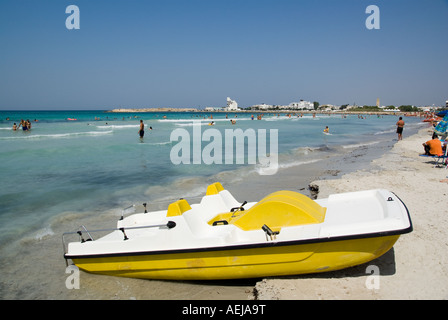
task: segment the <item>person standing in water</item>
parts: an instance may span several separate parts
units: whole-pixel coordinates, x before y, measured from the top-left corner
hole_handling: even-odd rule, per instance
[[[28,131],[27,122],[22,119],[21,120],[21,121],[18,127],[19,129],[21,126],[23,131]]]
[[[397,131],[396,132],[398,135],[398,141],[402,140],[402,136],[403,130],[405,123],[406,122],[404,122],[402,117],[400,117],[398,122],[396,123],[397,127]]]
[[[144,135],[144,125],[143,120],[140,120],[140,128],[138,132],[139,134],[141,139],[143,139]]]

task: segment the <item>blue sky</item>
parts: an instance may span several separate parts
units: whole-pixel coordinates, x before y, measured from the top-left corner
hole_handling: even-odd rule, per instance
[[[448,0],[157,0],[96,0],[92,1],[64,0],[0,0],[0,110],[61,109],[109,109],[119,107],[186,107],[225,106],[227,95],[237,101],[242,108],[258,103],[287,104],[301,99],[333,104],[355,103],[373,105],[379,97],[383,105],[442,105],[448,98],[448,82],[446,78],[448,67]],[[80,8],[80,30],[69,30],[65,27],[66,7],[73,4]],[[368,30],[365,26],[367,6],[374,4],[380,8],[380,30]]]

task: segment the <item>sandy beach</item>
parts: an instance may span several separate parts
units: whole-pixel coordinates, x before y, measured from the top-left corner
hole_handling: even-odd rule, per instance
[[[366,169],[347,174],[335,179],[320,180],[312,182],[320,187],[318,198],[326,198],[329,194],[381,188],[391,190],[403,200],[410,212],[414,228],[414,232],[402,236],[391,250],[383,256],[367,264],[331,273],[283,278],[275,278],[265,279],[257,283],[254,293],[257,299],[276,299],[280,300],[297,299],[448,299],[448,239],[447,235],[448,221],[448,184],[440,181],[448,177],[448,170],[435,167],[432,159],[418,156],[423,153],[422,143],[430,139],[430,129],[422,129],[416,134],[396,143],[390,152],[366,165]],[[369,265],[376,265],[380,269],[379,288],[369,289],[372,279],[366,270]]]

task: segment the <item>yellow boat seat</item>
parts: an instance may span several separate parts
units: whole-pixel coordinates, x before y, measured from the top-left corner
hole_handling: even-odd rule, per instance
[[[167,213],[167,217],[170,217],[179,216],[183,214],[185,212],[192,209],[188,202],[184,199],[182,199],[170,204],[168,207]]]
[[[206,192],[207,197],[209,195],[213,195],[218,194],[222,191],[225,190],[221,183],[217,182],[216,183],[209,185]]]

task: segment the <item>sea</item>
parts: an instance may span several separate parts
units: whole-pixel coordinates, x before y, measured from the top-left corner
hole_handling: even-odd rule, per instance
[[[399,120],[397,115],[318,114],[282,113],[266,113],[257,121],[257,113],[162,112],[140,113],[114,113],[95,110],[91,111],[0,111],[0,269],[0,299],[53,299],[92,298],[93,292],[74,295],[65,286],[65,264],[61,237],[63,232],[74,231],[82,225],[91,228],[113,228],[124,208],[134,205],[141,211],[143,203],[147,203],[148,211],[166,208],[171,201],[184,197],[191,203],[198,201],[208,185],[218,181],[231,191],[234,184],[246,185],[246,191],[255,188],[251,181],[263,179],[264,172],[260,162],[250,163],[248,155],[238,158],[237,151],[231,161],[225,161],[226,132],[254,132],[259,142],[264,141],[261,133],[265,132],[268,156],[272,140],[278,144],[278,171],[269,177],[281,187],[286,170],[293,168],[311,179],[316,173],[307,171],[307,165],[314,163],[331,163],[331,159],[357,150],[365,150],[385,145],[391,146],[396,142],[395,123]],[[211,146],[222,146],[222,153],[214,151],[215,159],[224,159],[210,164],[205,160],[193,161],[196,155]],[[426,125],[419,117],[405,117],[405,135],[409,135]],[[172,157],[179,157],[180,142],[179,133],[190,138],[183,154],[189,161],[176,164]],[[31,121],[31,130],[12,130],[14,122],[18,125],[22,119]],[[138,133],[141,119],[145,126],[145,135],[141,139]],[[248,152],[251,142],[247,138],[242,146],[244,152]],[[259,182],[257,192],[247,194],[259,195],[265,191]],[[200,147],[195,149],[193,145],[199,131]],[[330,131],[329,135],[322,133],[327,125]],[[94,298],[110,298],[106,293]],[[243,199],[255,202],[260,199]]]

